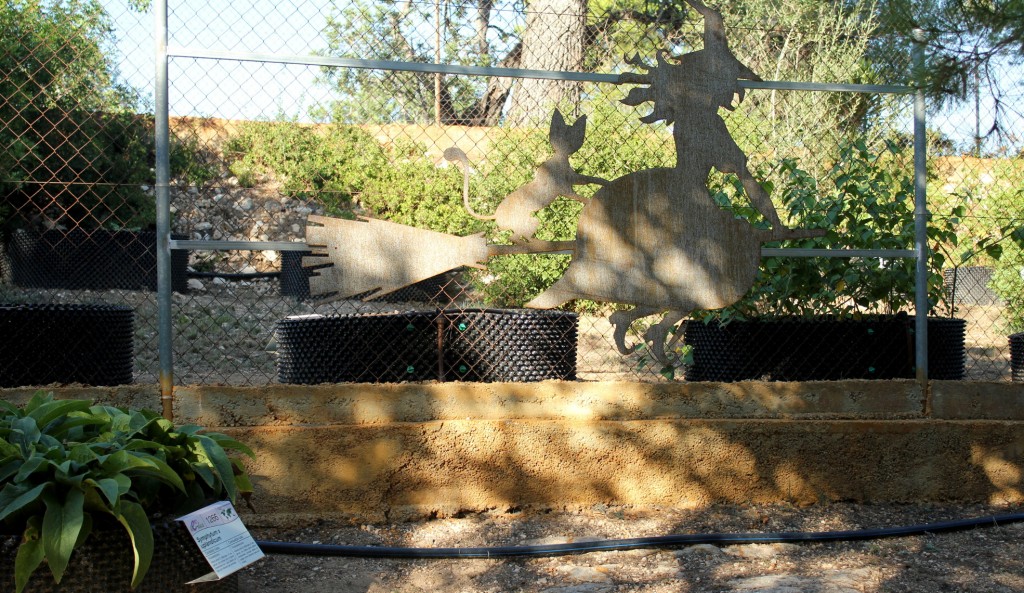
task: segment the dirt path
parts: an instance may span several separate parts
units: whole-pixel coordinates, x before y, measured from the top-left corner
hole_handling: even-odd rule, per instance
[[[1024,522],[954,533],[863,541],[816,544],[754,544],[599,552],[557,557],[501,559],[418,560],[333,558],[274,555],[265,558],[241,574],[241,590],[271,593],[416,593],[427,591],[565,593],[650,592],[811,593],[968,591],[973,592],[1024,592]],[[926,523],[1023,511],[1019,508],[940,505],[865,505],[833,504],[802,509],[789,506],[722,506],[699,510],[649,509],[598,506],[583,512],[494,512],[466,517],[384,526],[323,524],[291,527],[252,527],[256,539],[364,546],[450,547],[546,544],[684,533],[730,533],[864,529]]]

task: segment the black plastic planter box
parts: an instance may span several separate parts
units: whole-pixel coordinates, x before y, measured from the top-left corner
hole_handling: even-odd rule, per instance
[[[526,382],[550,379],[575,380],[578,327],[578,317],[571,313],[542,311],[470,310],[412,312],[388,314],[342,315],[314,315],[291,317],[279,322],[276,331],[278,346],[278,376],[281,383],[308,384],[347,382],[458,381],[498,382]]]
[[[97,305],[2,304],[0,308],[0,355],[0,387],[31,386],[77,383],[102,386],[127,384],[133,381],[133,362],[134,314],[132,308],[121,306]]]
[[[686,372],[686,379],[693,381],[730,381],[753,380],[793,381],[914,378],[916,374],[915,359],[915,317],[906,315],[888,315],[852,319],[788,317],[735,321],[726,324],[692,321],[686,324],[685,342],[693,348],[693,364]],[[965,352],[964,341],[965,323],[963,319],[943,318],[928,318],[929,378],[955,380],[963,378]]]
[[[1011,365],[1012,381],[1017,382],[1024,382],[1024,333],[1017,333],[1009,336],[1009,343],[1011,359]]]
[[[151,231],[121,231],[75,229],[70,231],[50,230],[40,232],[16,231],[11,236],[8,251],[11,263],[12,280],[15,285],[28,288],[49,288],[99,290],[114,289],[155,291],[157,286],[156,233]],[[171,282],[173,291],[183,293],[188,289],[187,278],[188,252],[184,250],[173,250],[171,258],[172,271]],[[185,240],[186,235],[172,235],[175,240]]]

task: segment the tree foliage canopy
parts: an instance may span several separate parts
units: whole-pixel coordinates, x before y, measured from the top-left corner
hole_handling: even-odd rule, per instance
[[[7,0],[0,11],[0,204],[0,218],[13,215],[47,225],[139,226],[151,219],[153,208],[137,186],[150,177],[150,119],[133,114],[138,100],[133,90],[117,82],[112,23],[99,0]],[[135,187],[110,187],[125,182]]]

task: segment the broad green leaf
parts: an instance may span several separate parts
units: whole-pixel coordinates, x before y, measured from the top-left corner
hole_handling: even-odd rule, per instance
[[[228,436],[221,433],[207,432],[202,434],[213,440],[224,449],[237,450],[255,460],[256,456],[252,450],[242,443]]]
[[[118,492],[122,495],[130,491],[132,483],[130,477],[122,474],[115,474],[112,479],[117,483],[118,487]]]
[[[0,520],[2,520],[39,499],[42,495],[48,484],[40,484],[32,488],[27,488],[27,486],[17,486],[13,484],[6,484],[0,494]]]
[[[224,450],[210,437],[203,435],[197,435],[199,442],[220,478],[230,501],[235,502],[237,499],[237,490],[235,484],[232,465]]]
[[[244,496],[254,492],[254,488],[241,460],[239,459],[231,459],[232,463],[235,469],[234,475],[236,486],[240,495]]]
[[[5,482],[18,472],[23,463],[23,459],[18,458],[14,459],[11,459],[0,465],[0,483]]]
[[[89,474],[79,472],[86,469],[82,464],[77,464],[69,460],[56,469],[53,475],[53,479],[58,483],[76,489],[80,489],[83,482]]]
[[[36,454],[32,454],[22,465],[14,479],[15,483],[23,483],[27,481],[32,474],[44,467],[49,463],[42,455]]]
[[[43,518],[42,531],[42,542],[48,564],[56,582],[60,584],[84,521],[83,514],[84,493],[76,488],[68,491],[64,501],[60,501],[54,496],[45,496],[46,511]]]
[[[25,414],[30,414],[39,407],[44,404],[53,401],[53,394],[40,391],[36,391],[30,400],[24,407]]]
[[[100,466],[104,471],[112,473],[120,473],[138,467],[148,467],[150,464],[138,455],[126,451],[120,450],[111,454],[101,461]]]
[[[83,400],[59,400],[44,403],[33,410],[27,415],[36,421],[38,426],[45,431],[49,424],[72,412],[88,410],[90,406],[90,402]]]
[[[123,411],[115,407],[103,405],[96,405],[89,408],[90,413],[99,418],[104,418],[105,422],[109,422],[114,418],[123,415]]]
[[[63,446],[62,442],[53,436],[45,432],[41,432],[38,443],[47,449],[52,450],[61,450]]]
[[[9,443],[6,438],[0,439],[0,457],[4,458],[4,459],[12,457],[23,457],[22,452],[19,448],[13,446],[13,444]]]
[[[21,593],[27,584],[29,579],[42,562],[45,556],[45,551],[43,547],[38,526],[38,521],[30,521],[23,533],[23,540],[18,549],[15,560],[15,573],[16,593]]]
[[[89,415],[78,415],[73,413],[58,424],[55,422],[52,427],[47,427],[47,433],[57,438],[68,439],[75,435],[81,434],[81,431],[75,430],[88,426],[100,426],[106,424],[107,419]]]
[[[133,577],[131,585],[134,589],[141,583],[151,563],[153,552],[153,536],[151,526],[144,510],[141,506],[133,502],[122,500],[116,515],[117,520],[124,526],[132,542],[134,561]]]
[[[20,418],[11,423],[12,430],[9,439],[12,443],[21,447],[23,454],[27,457],[34,448],[34,446],[39,440],[41,434],[35,420],[27,417]]]
[[[197,463],[192,465],[192,468],[196,475],[200,477],[206,485],[212,489],[217,485],[217,477],[211,466],[205,463]]]
[[[90,446],[86,444],[80,444],[73,446],[69,453],[69,459],[77,463],[85,465],[99,460],[99,458]]]
[[[5,412],[10,415],[18,416],[22,415],[18,407],[5,400],[0,400],[0,411]]]
[[[132,474],[143,474],[155,477],[174,487],[183,492],[186,490],[179,474],[165,462],[156,457],[143,452],[135,452],[133,456],[143,461],[144,465],[137,465],[123,471],[130,475]]]
[[[132,432],[138,432],[143,430],[149,424],[155,420],[155,417],[149,417],[141,411],[137,411],[129,414],[129,427]]]
[[[189,435],[194,435],[199,432],[203,430],[203,427],[189,424],[190,425],[183,425],[177,428],[176,432]]]
[[[119,485],[115,479],[109,478],[103,478],[98,480],[86,479],[86,484],[93,486],[103,494],[104,498],[108,501],[111,508],[116,508],[121,493]]]
[[[133,430],[131,423],[132,421],[132,416],[127,414],[122,413],[111,417],[110,427],[113,432],[132,432]]]
[[[124,445],[124,450],[161,450],[166,448],[163,444],[153,441],[138,439],[133,439]]]

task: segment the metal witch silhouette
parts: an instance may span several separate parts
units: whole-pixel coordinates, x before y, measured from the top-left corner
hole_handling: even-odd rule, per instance
[[[661,313],[662,317],[643,336],[655,358],[668,364],[667,352],[681,336],[670,336],[672,328],[693,310],[722,308],[736,302],[751,288],[758,267],[762,242],[822,235],[823,230],[788,229],[780,219],[768,195],[747,168],[747,158],[729,134],[719,108],[731,109],[744,95],[739,79],[761,80],[732,54],[726,41],[722,14],[695,0],[685,0],[704,18],[704,48],[673,59],[658,51],[655,65],[646,65],[637,55],[626,61],[644,72],[623,73],[618,83],[643,85],[632,89],[622,102],[632,106],[653,102],[653,111],[640,121],[672,123],[677,157],[675,167],[640,170],[609,181],[578,174],[567,159],[583,145],[585,117],[568,127],[557,110],[553,116],[550,139],[556,154],[538,168],[534,180],[505,197],[493,216],[499,229],[512,230],[512,245],[488,245],[482,236],[458,237],[375,220],[349,221],[310,216],[310,221],[324,226],[308,226],[307,241],[316,254],[303,259],[306,265],[334,264],[311,278],[311,293],[337,293],[339,298],[375,290],[373,297],[463,265],[477,265],[491,256],[512,253],[568,252],[572,258],[562,278],[524,306],[539,309],[554,308],[577,298],[634,306],[633,310],[619,310],[611,316],[616,346],[625,354],[636,348],[625,345],[627,331],[634,320]],[[717,206],[706,187],[711,168],[738,175],[750,201],[772,226],[761,230]],[[534,238],[538,220],[532,215],[560,195],[583,202],[575,240],[550,242]],[[572,186],[595,183],[602,186],[589,201],[578,196]],[[448,149],[445,157],[464,163],[467,179],[464,194],[468,210],[468,161],[458,149]]]

